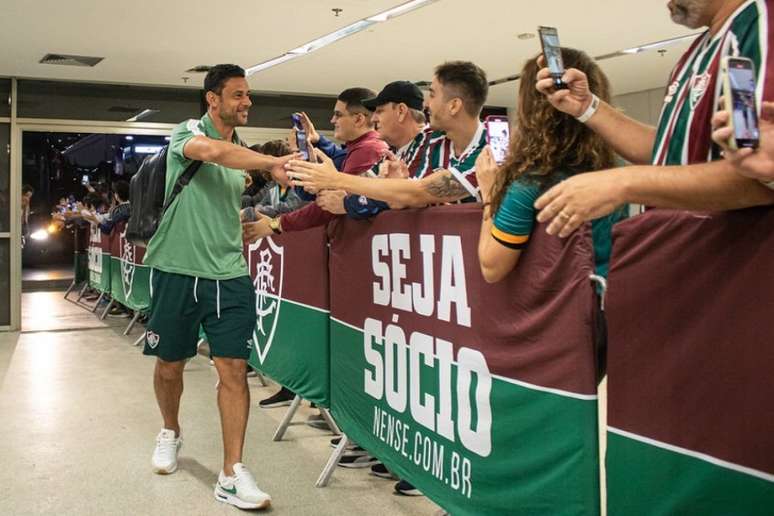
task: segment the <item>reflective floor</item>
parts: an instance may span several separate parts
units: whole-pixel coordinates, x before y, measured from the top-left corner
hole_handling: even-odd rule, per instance
[[[64,300],[61,292],[24,294],[24,333],[0,333],[0,514],[115,515],[188,515],[239,514],[237,509],[215,502],[211,492],[222,462],[220,427],[215,400],[216,373],[205,357],[197,357],[187,365],[181,414],[185,444],[181,452],[180,471],[165,477],[152,474],[149,460],[160,423],[151,382],[153,360],[141,355],[140,349],[131,345],[141,333],[139,327],[128,337],[121,336],[128,319],[109,319],[102,323],[84,308]],[[393,482],[373,477],[364,470],[337,469],[329,487],[318,489],[313,486],[332,449],[328,446],[330,435],[302,424],[292,424],[283,443],[270,440],[286,408],[260,409],[255,404],[275,391],[276,387],[262,387],[256,378],[249,379],[253,406],[248,428],[245,461],[263,489],[273,495],[272,513],[295,515],[435,515],[439,509],[423,497],[407,498],[392,494]],[[300,422],[314,412],[306,405],[295,418]]]

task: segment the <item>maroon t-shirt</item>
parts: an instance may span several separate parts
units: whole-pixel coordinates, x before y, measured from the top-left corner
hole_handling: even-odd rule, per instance
[[[372,130],[360,137],[348,143],[346,149],[347,153],[342,165],[341,172],[356,175],[370,170],[384,155],[388,149],[388,145],[383,141],[377,132]],[[283,232],[299,231],[323,225],[334,219],[337,216],[322,209],[313,202],[301,208],[281,216],[280,221]]]

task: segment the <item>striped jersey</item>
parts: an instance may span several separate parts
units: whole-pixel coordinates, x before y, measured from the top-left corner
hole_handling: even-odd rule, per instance
[[[770,38],[768,29],[771,19],[766,0],[748,0],[739,7],[714,36],[708,31],[701,35],[679,60],[670,77],[658,125],[651,163],[655,165],[683,165],[707,162],[720,158],[719,148],[711,141],[711,119],[722,94],[721,61],[724,56],[747,57],[753,61],[757,75],[757,101],[774,99],[774,84],[767,71],[774,63],[769,53]]]
[[[417,165],[413,177],[419,179],[431,174],[434,170],[441,168],[449,170],[457,181],[465,187],[470,196],[460,202],[475,201],[479,199],[478,185],[475,170],[475,162],[483,148],[487,145],[487,133],[484,125],[479,123],[477,130],[467,148],[458,153],[453,144],[444,132],[436,131],[430,134],[428,142],[423,154],[417,158],[421,159]]]

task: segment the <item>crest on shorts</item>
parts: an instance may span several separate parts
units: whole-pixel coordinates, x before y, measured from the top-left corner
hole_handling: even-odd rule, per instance
[[[260,363],[264,362],[272,344],[279,318],[282,292],[284,264],[284,248],[275,244],[271,237],[266,237],[249,246],[248,255],[248,267],[255,287],[256,299],[256,325],[253,335],[255,351]]]
[[[160,341],[160,336],[154,332],[150,330],[146,332],[146,343],[151,349],[155,349],[158,345]]]
[[[120,265],[121,263],[121,275],[123,288],[126,299],[130,297],[132,291],[133,281],[135,270],[135,247],[131,242],[126,239],[126,229],[120,236],[121,256]]]

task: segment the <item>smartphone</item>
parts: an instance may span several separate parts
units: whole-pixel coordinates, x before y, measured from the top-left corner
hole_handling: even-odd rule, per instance
[[[88,185],[89,183],[89,176],[87,175],[83,175],[81,180],[81,184],[84,186]]]
[[[298,149],[304,160],[309,161],[310,157],[309,149],[307,143],[307,136],[302,123],[301,115],[295,113],[291,115],[293,126],[296,130],[296,141]]]
[[[486,116],[484,123],[487,133],[487,141],[491,148],[496,162],[501,165],[505,161],[508,152],[510,139],[509,134],[510,125],[507,117],[499,116]]]
[[[565,72],[557,28],[551,27],[539,26],[538,31],[540,38],[543,53],[546,64],[554,81],[554,86],[558,89],[567,89],[566,85],[561,79]]]
[[[750,59],[739,57],[726,57],[722,59],[721,72],[723,78],[725,110],[730,113],[730,125],[733,129],[733,133],[729,141],[729,147],[736,149],[749,147],[754,148],[758,147],[760,135],[758,121],[756,101],[756,79],[754,65]]]

